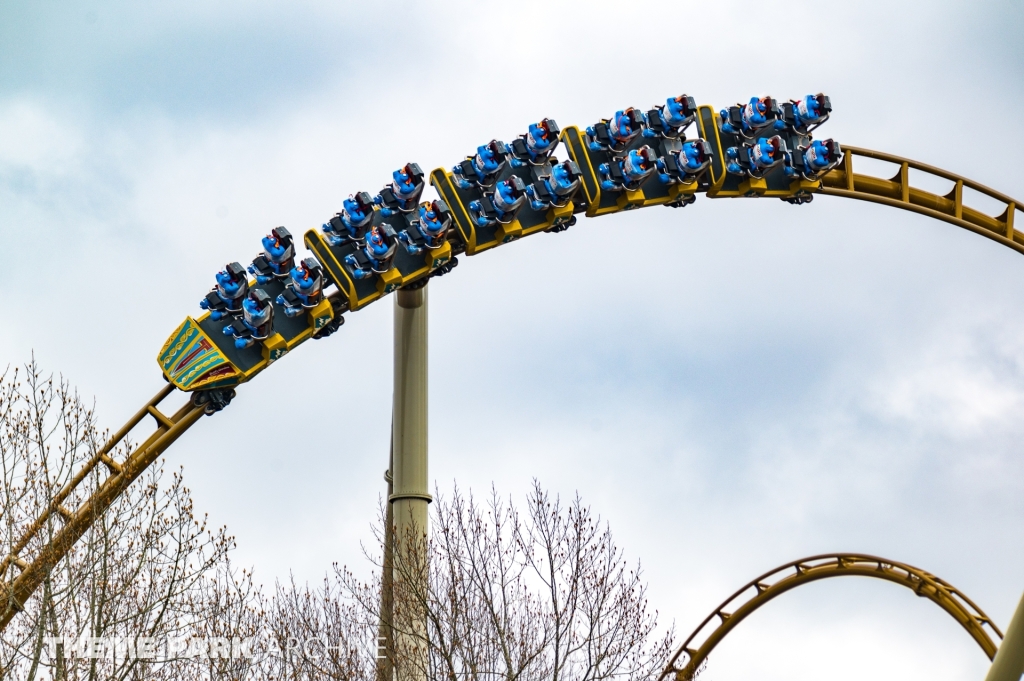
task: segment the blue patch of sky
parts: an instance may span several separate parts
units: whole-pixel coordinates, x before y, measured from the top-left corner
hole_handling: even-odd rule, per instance
[[[389,53],[359,21],[346,21],[343,13],[325,17],[324,12],[303,5],[260,11],[250,7],[193,17],[200,11],[115,4],[41,2],[0,5],[0,98],[23,96],[48,100],[64,106],[87,107],[102,116],[154,110],[176,120],[208,117],[240,123],[285,109],[342,83],[360,62],[387,60]]]

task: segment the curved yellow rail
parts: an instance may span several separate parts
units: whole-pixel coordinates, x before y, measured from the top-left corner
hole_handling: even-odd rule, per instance
[[[960,623],[992,660],[998,647],[987,632],[986,626],[1001,640],[1002,633],[984,612],[959,590],[932,574],[911,566],[882,558],[860,554],[826,554],[806,558],[785,564],[756,578],[737,591],[712,612],[682,644],[659,677],[661,681],[674,674],[676,681],[690,681],[718,643],[744,619],[777,596],[804,584],[833,577],[860,576],[880,579],[898,584],[935,603]]]
[[[193,399],[170,418],[156,408],[175,388],[169,384],[148,403],[94,456],[36,521],[29,527],[7,556],[0,558],[0,632],[4,629],[42,581],[45,575],[86,531],[92,523],[131,482],[204,413],[204,407]],[[846,147],[843,162],[823,177],[820,183],[799,183],[799,187],[782,193],[794,196],[805,191],[870,201],[912,211],[956,225],[987,237],[1024,254],[1024,234],[1013,227],[1015,211],[1020,202],[965,178],[930,166],[887,154],[854,147]],[[122,462],[111,460],[110,452],[137,424],[150,415],[156,419],[158,429]],[[63,504],[86,477],[101,464],[110,474],[99,489],[76,510],[68,510]],[[910,185],[911,169],[954,182],[952,191],[944,197]],[[963,191],[966,186],[1001,203],[1005,207],[1001,215],[995,217],[963,204]],[[881,178],[854,171],[857,156],[891,162],[900,168],[893,178]],[[29,561],[23,556],[40,530],[56,516],[63,525],[53,541],[43,547]],[[586,213],[593,216],[664,203],[673,196],[641,201],[627,195],[624,204],[601,208],[594,204]],[[695,183],[683,192],[707,192],[709,188]],[[6,577],[12,566],[21,571],[14,579]],[[507,243],[512,239],[501,239],[486,247]],[[336,291],[330,298],[335,306],[339,295]],[[523,231],[523,236],[541,231]],[[576,155],[588,153],[581,147]],[[986,652],[995,647],[989,642]],[[567,144],[573,154],[570,139]],[[568,216],[557,216],[560,221]]]
[[[958,175],[922,163],[880,152],[855,147],[843,146],[844,156],[842,163],[822,178],[820,194],[870,201],[915,212],[953,224],[991,239],[1024,254],[1024,233],[1014,229],[1014,214],[1021,203],[1001,193]],[[952,190],[947,195],[938,195],[911,185],[910,169],[953,182]],[[897,174],[889,179],[856,172],[856,160],[858,156],[892,163],[899,167]],[[963,204],[963,191],[965,187],[987,196],[1002,204],[1004,210],[997,217]]]
[[[63,489],[59,491],[43,514],[22,535],[9,554],[0,561],[0,613],[0,632],[4,629],[44,579],[46,575],[68,552],[119,495],[176,440],[203,415],[204,411],[190,400],[170,417],[156,407],[176,389],[168,384],[141,409],[98,451]],[[118,462],[110,456],[115,446],[147,416],[153,416],[157,424],[157,429],[122,461]],[[67,509],[64,504],[76,489],[97,469],[107,470],[107,476],[95,492],[75,510]],[[19,556],[55,515],[64,525],[29,563]],[[22,572],[10,582],[4,578],[12,565]]]

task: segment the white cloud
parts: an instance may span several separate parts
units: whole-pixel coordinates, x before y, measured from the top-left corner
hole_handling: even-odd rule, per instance
[[[436,480],[521,495],[533,476],[563,495],[578,491],[607,519],[630,554],[643,560],[658,608],[685,632],[733,589],[775,564],[823,550],[865,550],[918,564],[956,583],[1004,624],[1021,590],[1021,560],[1020,347],[1024,271],[1019,255],[949,226],[886,208],[822,197],[799,210],[774,201],[699,201],[696,206],[583,221],[565,234],[539,236],[463,262],[453,275],[431,284],[431,473]],[[0,21],[32,38],[11,47],[32,79],[0,66],[0,229],[10,259],[0,278],[8,316],[0,329],[0,361],[21,362],[31,350],[97,398],[102,416],[114,426],[160,386],[154,356],[166,336],[197,303],[224,262],[255,256],[262,233],[280,223],[297,232],[320,225],[353,190],[376,191],[399,164],[449,165],[492,136],[509,138],[543,115],[583,126],[625,104],[644,106],[682,90],[721,106],[764,91],[783,98],[825,88],[838,106],[827,132],[845,142],[907,154],[1019,195],[1021,141],[989,134],[999,111],[1018,110],[1020,61],[990,37],[1020,19],[1020,10],[871,4],[769,3],[761,8],[807,19],[792,29],[735,6],[645,5],[622,19],[619,4],[435,5],[302,5],[290,18],[275,10],[216,3],[173,9],[97,8],[97,39],[79,26],[85,11]],[[332,339],[307,345],[242,389],[231,409],[199,424],[166,458],[184,466],[201,507],[239,533],[239,558],[268,580],[289,570],[313,579],[334,560],[358,564],[387,465],[391,309],[386,301],[353,316]],[[879,635],[873,607],[885,618],[904,618],[903,601],[823,604],[794,592],[791,609],[761,628],[753,618],[709,678],[789,679],[871,672],[876,678],[963,678],[982,670],[961,630],[931,625],[933,612]],[[630,255],[642,247],[654,254],[650,264]]]

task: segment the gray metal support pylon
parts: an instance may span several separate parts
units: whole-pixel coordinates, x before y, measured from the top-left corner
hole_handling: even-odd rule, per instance
[[[394,525],[393,579],[396,592],[404,601],[405,613],[413,613],[413,621],[401,625],[394,641],[399,654],[395,661],[398,681],[419,681],[426,678],[427,666],[425,598],[427,573],[428,504],[431,500],[428,490],[428,406],[427,401],[428,369],[427,364],[428,328],[427,286],[411,290],[398,290],[394,310],[394,367],[392,481],[393,489],[389,497]]]
[[[1022,596],[997,652],[989,671],[986,676],[985,681],[1019,681],[1024,673],[1024,596]]]

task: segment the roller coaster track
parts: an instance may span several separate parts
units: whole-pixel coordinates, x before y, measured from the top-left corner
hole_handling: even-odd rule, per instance
[[[1001,640],[1003,635],[999,628],[963,593],[939,578],[915,567],[877,557],[858,554],[828,554],[809,557],[783,565],[756,578],[737,591],[713,611],[683,643],[660,676],[658,681],[663,681],[674,674],[675,681],[692,681],[712,651],[725,636],[756,610],[779,595],[804,584],[835,577],[860,576],[886,580],[913,590],[918,596],[930,599],[960,623],[990,659],[994,658],[998,646],[989,635],[989,629]]]
[[[190,400],[170,417],[158,410],[158,405],[175,390],[174,386],[166,385],[93,455],[76,475],[56,494],[42,515],[30,525],[0,564],[0,596],[5,604],[0,625],[0,631],[7,625],[53,568],[121,493],[176,440],[203,415],[204,411]],[[155,417],[157,429],[122,461],[116,461],[110,455],[127,434],[148,416]],[[63,504],[99,466],[109,474],[94,492],[75,510],[68,510]],[[29,563],[19,556],[56,516],[63,524],[51,541],[42,547]],[[22,571],[18,577],[9,582],[4,578],[12,565]]]
[[[822,178],[821,194],[869,201],[907,210],[950,223],[989,238],[1020,253],[1024,253],[1024,233],[1014,229],[1014,215],[1020,202],[989,188],[955,174],[921,163],[876,151],[846,146],[842,164]],[[884,179],[854,172],[856,156],[884,161],[898,166],[899,171],[893,178]],[[911,169],[952,182],[953,186],[948,194],[941,196],[912,186],[909,178]],[[1002,203],[1003,212],[995,217],[963,204],[963,188],[968,188]]]
[[[211,410],[194,398],[203,391],[192,392],[192,400],[168,417],[157,406],[177,388],[193,391],[165,369],[165,378],[172,381],[138,412],[88,462],[0,560],[0,632],[12,621],[51,570],[118,496],[183,433]],[[815,182],[799,181],[789,189],[764,191],[763,183],[744,183],[739,189],[723,190],[722,176],[683,187],[680,194],[705,193],[708,197],[755,196],[784,198],[819,194],[864,200],[904,209],[960,226],[1024,254],[1024,233],[1014,229],[1014,215],[1018,201],[965,178],[915,161],[861,148],[845,147],[842,162]],[[377,292],[360,299],[355,286],[345,287],[333,280],[338,289],[325,298],[325,304],[310,313],[310,327],[273,349],[267,340],[263,363],[255,370],[235,377],[235,383],[244,382],[299,343],[318,334],[322,323],[339,322],[340,312],[355,311],[401,286],[417,285],[434,273],[430,265],[402,279],[387,279]],[[580,166],[592,174],[579,193],[586,189],[587,199],[571,206],[571,214],[601,215],[652,205],[664,205],[669,198],[644,199],[643,191],[628,192],[618,204],[599,205],[600,189],[588,151],[579,144],[580,130],[572,126],[563,131],[561,140]],[[939,604],[951,611],[960,595],[932,577],[908,567],[881,560],[878,564],[891,566],[870,576],[893,575],[891,581],[909,581],[922,584],[923,595],[951,594]],[[500,233],[490,244],[478,244],[476,237],[465,238],[474,228],[460,223],[463,237],[461,247],[468,256],[540,231],[558,231],[566,216],[560,214],[556,221],[537,227]],[[156,420],[156,430],[121,462],[110,457],[116,445],[149,415]],[[75,510],[63,505],[94,470],[107,475],[97,489]],[[857,156],[896,164],[898,171],[894,177],[877,177],[855,171]],[[911,170],[952,182],[952,190],[943,196],[911,185]],[[715,142],[714,154],[720,159],[724,153],[719,135],[710,128],[718,123],[718,113],[702,105],[700,124],[702,136]],[[1004,209],[996,217],[964,204],[964,187],[997,201]],[[443,168],[431,172],[431,180],[445,200],[460,201],[445,182],[450,176]],[[186,323],[168,341],[160,357],[179,349],[188,341]],[[29,555],[42,530],[54,522],[59,525],[53,539]],[[305,239],[318,257],[324,258],[323,241],[310,230]],[[989,655],[995,648],[990,639],[978,639]],[[7,576],[14,567],[21,573],[14,577]],[[896,578],[897,570],[905,570],[906,576]],[[854,574],[855,562],[844,574]],[[974,619],[962,620],[969,629]]]

